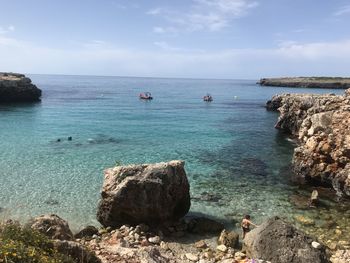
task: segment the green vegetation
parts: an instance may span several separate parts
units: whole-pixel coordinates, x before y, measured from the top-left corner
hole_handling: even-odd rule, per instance
[[[27,227],[22,227],[18,224],[4,224],[0,226],[0,262],[3,263],[74,263],[75,261],[69,257],[58,253],[54,248],[52,241],[42,234]]]

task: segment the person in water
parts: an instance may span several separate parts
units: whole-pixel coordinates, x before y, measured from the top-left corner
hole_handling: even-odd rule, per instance
[[[257,227],[257,225],[253,224],[250,220],[250,215],[245,215],[244,219],[243,219],[241,224],[243,235],[242,239],[243,238],[244,239],[246,234],[250,231],[250,227],[251,225],[255,227]]]

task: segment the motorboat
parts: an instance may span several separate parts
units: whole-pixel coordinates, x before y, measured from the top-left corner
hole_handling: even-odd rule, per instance
[[[152,100],[153,98],[150,92],[143,92],[145,93],[140,93],[139,96],[140,99],[147,100]]]
[[[208,94],[203,97],[203,101],[209,102],[213,101],[213,97],[209,94]]]

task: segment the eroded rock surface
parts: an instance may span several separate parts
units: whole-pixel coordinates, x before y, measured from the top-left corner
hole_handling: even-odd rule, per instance
[[[270,261],[273,263],[324,263],[329,262],[326,256],[324,247],[320,244],[318,248],[313,247],[312,244],[313,240],[302,232],[298,230],[291,225],[276,217],[275,217],[268,220],[247,234],[244,240],[244,247],[249,257],[255,258],[259,258]]]
[[[97,218],[102,225],[115,227],[124,224],[136,224],[140,223],[155,224],[160,222],[176,220],[182,217],[188,212],[190,205],[189,185],[185,171],[183,161],[171,161],[166,163],[146,164],[114,167],[105,171],[105,177],[97,214]]]
[[[14,73],[4,73],[0,72],[0,102],[29,102],[36,101],[40,100],[41,94],[41,90],[31,83],[31,79],[22,74]]]
[[[350,90],[347,90],[343,96],[331,94],[325,95],[299,94],[290,94],[276,95],[267,104],[268,110],[279,110],[280,116],[275,127],[284,131],[298,138],[300,143],[294,152],[293,161],[293,167],[296,177],[303,182],[308,182],[317,185],[322,185],[332,187],[337,191],[338,195],[350,196]]]

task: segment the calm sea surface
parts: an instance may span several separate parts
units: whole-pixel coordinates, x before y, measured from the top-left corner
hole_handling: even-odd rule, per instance
[[[43,91],[42,102],[33,104],[0,105],[0,218],[18,218],[25,219],[45,213],[56,213],[68,220],[74,230],[89,224],[98,224],[95,215],[105,168],[111,167],[117,162],[124,164],[157,162],[179,159],[185,160],[187,174],[190,181],[192,200],[191,211],[213,216],[228,223],[234,219],[239,220],[243,214],[250,213],[257,223],[274,214],[289,217],[298,212],[289,201],[289,196],[299,190],[289,182],[290,172],[288,165],[292,157],[293,145],[287,138],[273,128],[279,114],[265,111],[264,103],[275,94],[288,92],[339,93],[344,91],[291,89],[256,86],[255,80],[200,80],[77,76],[31,75],[32,81]],[[139,101],[138,94],[143,91],[150,91],[154,97],[154,101]],[[212,103],[206,103],[200,98],[209,91],[215,99]],[[66,139],[72,135],[72,142]],[[59,137],[62,141],[56,142]]]

